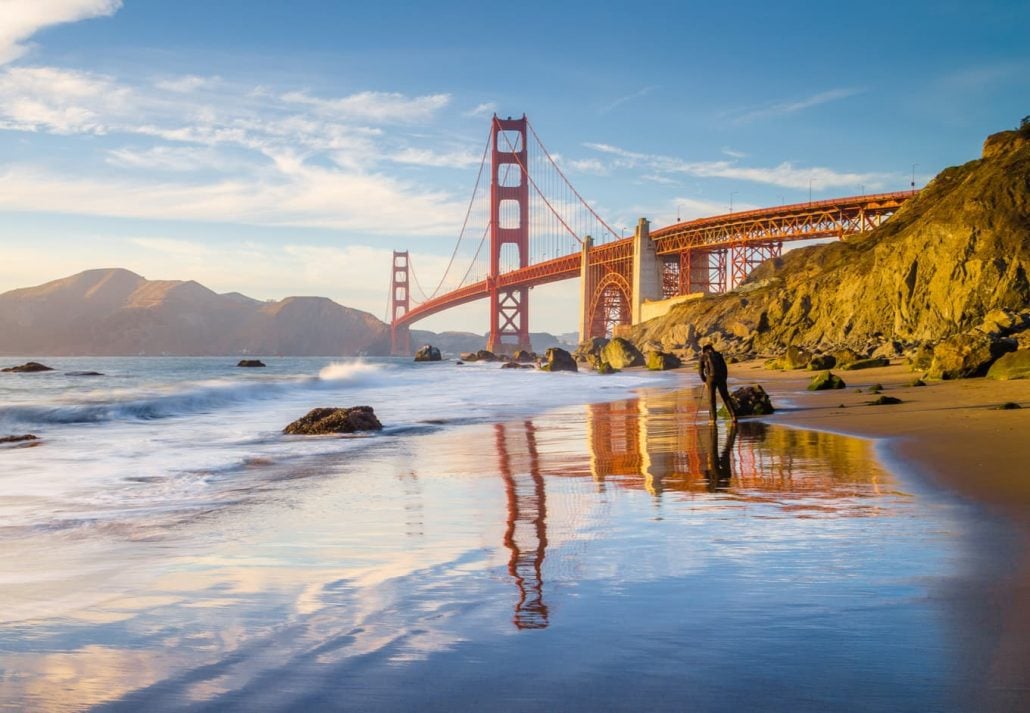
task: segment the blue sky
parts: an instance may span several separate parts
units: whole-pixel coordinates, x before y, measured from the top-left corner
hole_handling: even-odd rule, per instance
[[[1030,110],[1030,4],[1023,2],[768,3],[626,2],[273,2],[226,0],[0,0],[0,291],[32,285],[94,267],[124,266],[152,279],[195,279],[219,292],[238,291],[262,299],[316,293],[384,317],[391,250],[411,249],[423,283],[435,284],[451,252],[475,181],[490,114],[527,115],[579,191],[614,226],[631,226],[643,215],[659,226],[676,220],[786,202],[828,197],[907,188],[913,171],[920,186],[942,168],[977,157],[985,135],[1015,126]],[[575,328],[575,285],[563,284],[534,290],[531,329],[569,332]],[[482,302],[419,323],[426,328],[486,331],[487,308]]]

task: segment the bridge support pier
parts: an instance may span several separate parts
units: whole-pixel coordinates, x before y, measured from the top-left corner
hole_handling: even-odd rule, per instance
[[[655,243],[650,239],[649,221],[643,217],[638,220],[633,240],[632,290],[630,315],[632,324],[637,324],[643,321],[642,312],[642,305],[645,300],[659,300],[663,298],[663,265],[657,254]]]

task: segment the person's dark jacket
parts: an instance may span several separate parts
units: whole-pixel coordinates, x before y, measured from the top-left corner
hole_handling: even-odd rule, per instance
[[[728,371],[726,363],[721,354],[716,351],[712,350],[702,352],[698,366],[698,372],[703,382],[707,383],[712,382],[717,383],[726,381],[728,375]]]

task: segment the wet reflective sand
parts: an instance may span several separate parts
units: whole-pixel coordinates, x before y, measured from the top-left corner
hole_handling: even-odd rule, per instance
[[[252,490],[241,473],[239,500],[172,527],[17,533],[7,536],[0,572],[0,710],[40,710],[667,711],[974,711],[993,693],[983,659],[991,641],[969,631],[964,601],[949,595],[956,582],[980,575],[975,549],[1002,535],[977,523],[969,509],[881,468],[868,441],[747,422],[734,429],[697,422],[696,401],[687,393],[644,393],[640,399],[563,409],[524,421],[383,438],[358,456],[321,461],[262,480]]]

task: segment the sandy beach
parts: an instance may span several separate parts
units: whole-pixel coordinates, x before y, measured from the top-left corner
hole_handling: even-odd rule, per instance
[[[990,660],[991,686],[1003,698],[992,703],[999,710],[1021,710],[1030,697],[1030,541],[1030,380],[998,381],[984,378],[928,382],[922,387],[910,386],[918,375],[903,364],[857,371],[834,371],[847,383],[846,389],[811,392],[805,390],[813,375],[810,371],[766,371],[760,362],[747,362],[730,366],[731,377],[741,383],[761,383],[775,403],[783,406],[770,421],[806,428],[878,439],[887,467],[901,468],[930,484],[981,506],[987,519],[997,518],[1008,531],[1005,539],[1011,547],[998,549],[996,540],[971,556],[971,569],[954,595],[970,625],[970,638],[980,638],[981,655]],[[877,397],[867,391],[874,384],[882,385],[884,394],[902,399],[902,404],[873,406],[868,403]],[[998,410],[1006,402],[1019,404],[1022,409]]]

